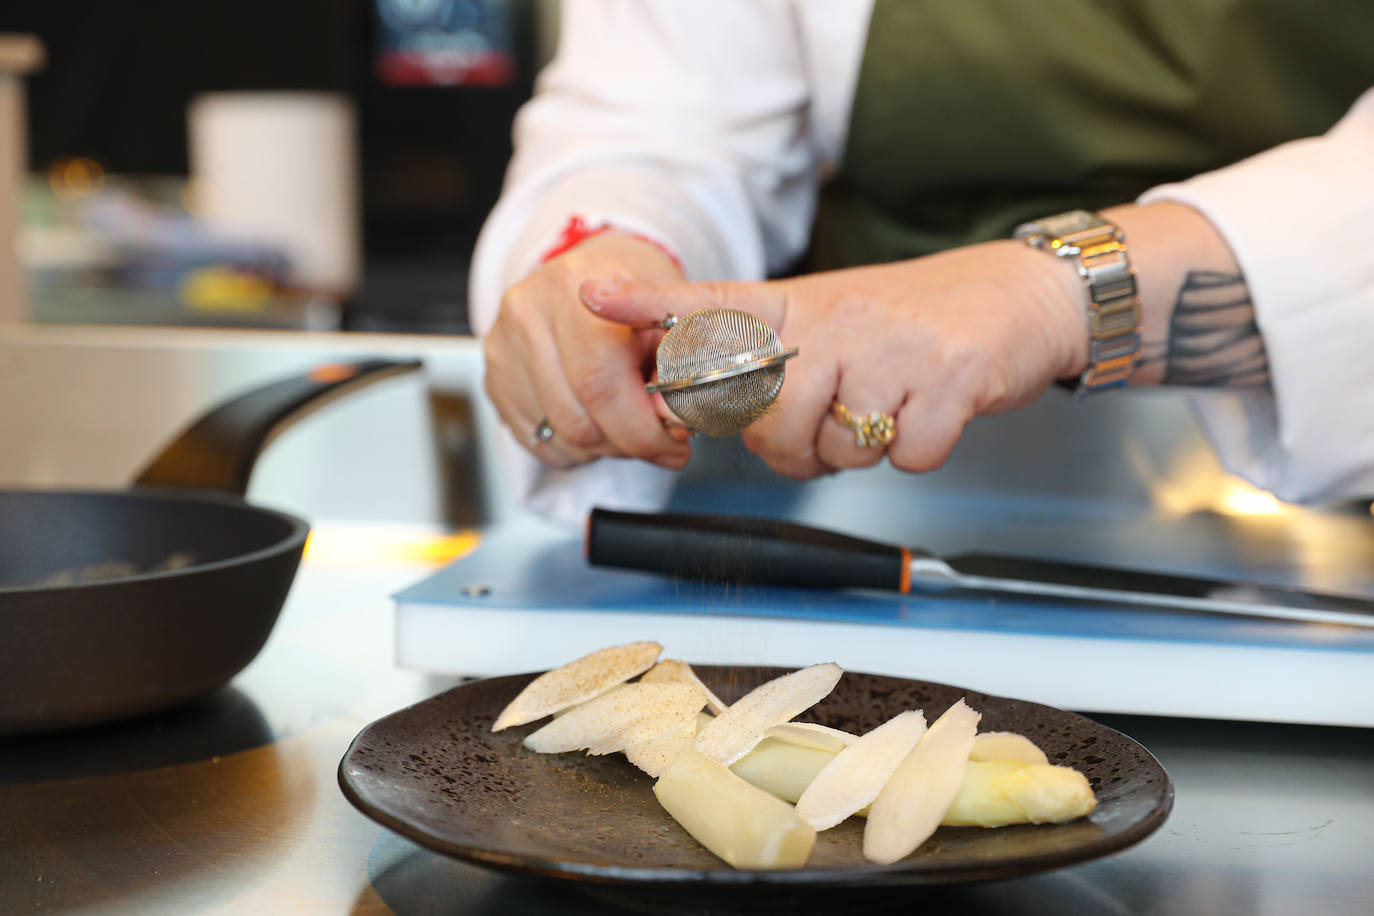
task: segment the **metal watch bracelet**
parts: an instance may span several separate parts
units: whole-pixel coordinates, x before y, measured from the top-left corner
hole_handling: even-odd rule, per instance
[[[1015,230],[1014,237],[1059,257],[1074,258],[1078,273],[1088,290],[1090,347],[1088,363],[1073,391],[1079,397],[1105,390],[1126,387],[1140,361],[1140,304],[1135,272],[1130,262],[1124,234],[1119,226],[1090,211],[1077,210],[1023,224]]]

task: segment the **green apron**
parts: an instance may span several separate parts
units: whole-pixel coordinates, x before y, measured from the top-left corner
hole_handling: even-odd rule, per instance
[[[1374,81],[1374,0],[935,0],[875,0],[841,171],[824,187],[805,269],[817,270],[915,257],[962,244],[1006,237],[1019,222],[1079,207],[1096,208],[1128,202],[1151,186],[1217,168],[1280,143],[1325,132]]]

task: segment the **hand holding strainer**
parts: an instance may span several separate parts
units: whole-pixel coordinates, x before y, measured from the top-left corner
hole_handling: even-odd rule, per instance
[[[718,437],[730,436],[747,428],[767,411],[780,392],[784,379],[785,361],[797,355],[798,348],[784,349],[776,332],[758,317],[743,311],[721,308],[704,308],[676,318],[671,316],[660,325],[668,329],[656,350],[657,378],[645,387],[649,393],[661,393],[668,407],[692,430]]]

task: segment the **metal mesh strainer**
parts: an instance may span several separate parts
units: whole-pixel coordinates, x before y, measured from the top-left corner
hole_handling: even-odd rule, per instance
[[[757,317],[744,311],[711,308],[696,311],[680,317],[661,340],[656,352],[657,380],[646,386],[648,391],[661,393],[670,409],[691,429],[713,436],[727,436],[738,433],[762,416],[780,392],[784,379],[784,361],[797,354],[797,348],[784,350],[776,332]]]

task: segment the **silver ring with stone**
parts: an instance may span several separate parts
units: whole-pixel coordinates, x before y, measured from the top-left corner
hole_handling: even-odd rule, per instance
[[[543,418],[537,425],[534,430],[528,438],[527,443],[530,448],[535,448],[549,441],[553,438],[554,432],[547,419]]]

